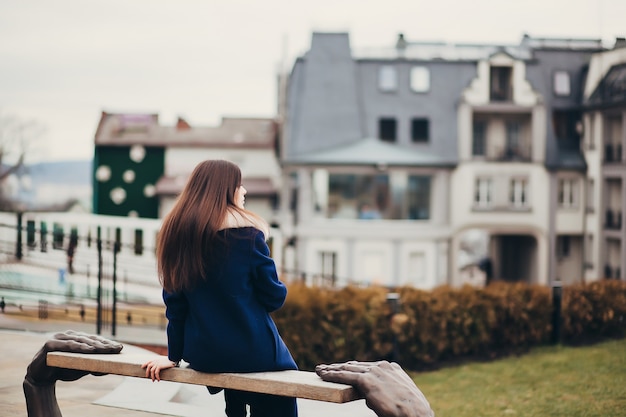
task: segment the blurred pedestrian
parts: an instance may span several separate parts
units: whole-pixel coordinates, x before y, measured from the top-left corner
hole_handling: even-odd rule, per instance
[[[74,257],[78,241],[78,237],[74,234],[71,234],[67,250],[67,257],[68,273],[73,275],[74,271],[74,265],[73,267]]]

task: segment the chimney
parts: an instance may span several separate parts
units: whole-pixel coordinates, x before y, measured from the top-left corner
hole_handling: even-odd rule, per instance
[[[405,51],[407,46],[407,42],[404,37],[403,33],[399,33],[396,43],[395,48],[396,46],[397,53],[399,57],[404,57]]]
[[[178,118],[176,128],[178,130],[187,130],[191,129],[191,127],[183,118],[179,117]]]
[[[396,47],[398,50],[402,50],[406,49],[407,43],[407,42],[404,37],[403,33],[399,33],[398,38],[396,43]]]

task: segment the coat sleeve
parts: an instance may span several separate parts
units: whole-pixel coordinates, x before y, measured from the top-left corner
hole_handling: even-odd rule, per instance
[[[283,305],[287,294],[287,290],[285,286],[279,279],[274,261],[270,256],[269,248],[265,240],[262,232],[258,232],[255,236],[251,259],[252,259],[254,273],[253,284],[256,298],[265,309],[269,312],[275,311]]]
[[[175,362],[179,361],[183,358],[185,323],[188,312],[188,301],[183,292],[173,293],[169,293],[163,290],[163,297],[166,307],[166,316],[168,320],[167,330],[168,346],[168,358]]]

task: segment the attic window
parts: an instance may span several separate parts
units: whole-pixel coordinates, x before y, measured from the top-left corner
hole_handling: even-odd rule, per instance
[[[378,77],[378,81],[379,89],[384,92],[392,92],[397,90],[397,74],[396,69],[392,66],[388,65],[380,66]]]
[[[504,66],[492,66],[490,70],[490,101],[512,101],[512,68]]]
[[[569,96],[571,91],[570,90],[570,77],[568,72],[564,71],[556,71],[554,74],[553,86],[554,92],[557,96]]]
[[[430,73],[427,67],[420,66],[416,66],[411,69],[410,78],[410,82],[412,91],[419,93],[424,93],[429,91],[430,87]]]

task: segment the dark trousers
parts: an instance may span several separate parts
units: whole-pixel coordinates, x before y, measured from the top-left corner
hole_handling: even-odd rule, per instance
[[[224,393],[226,404],[226,415],[229,417],[247,417],[246,403],[250,406],[250,417],[298,417],[296,398],[249,392],[229,389],[225,389]]]

